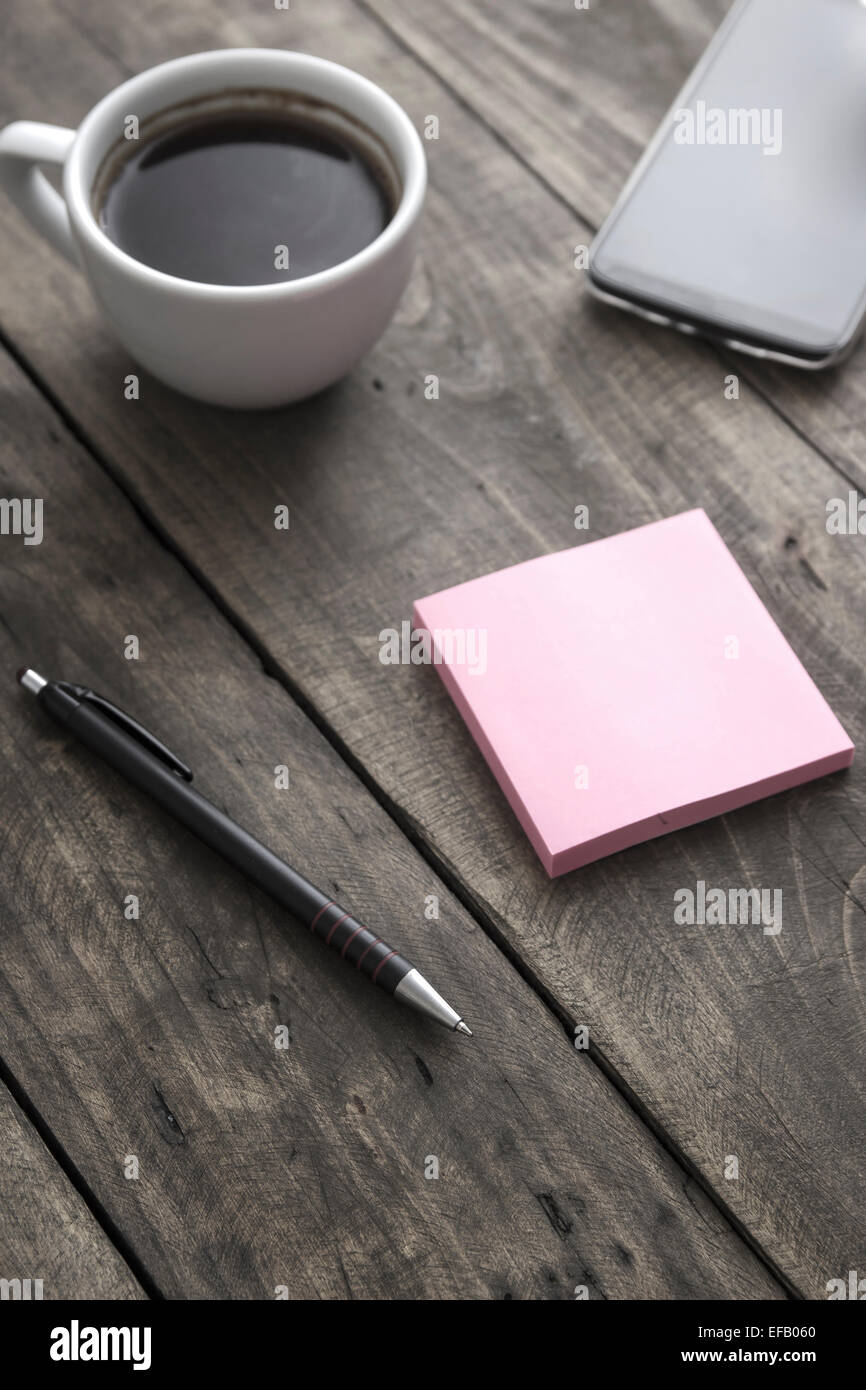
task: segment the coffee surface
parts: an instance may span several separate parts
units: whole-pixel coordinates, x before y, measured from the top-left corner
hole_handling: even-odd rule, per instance
[[[377,237],[393,216],[392,200],[382,176],[355,146],[328,125],[290,113],[237,111],[197,118],[142,143],[125,158],[105,192],[97,214],[104,232],[130,256],[165,273],[188,280],[227,285],[253,285],[299,279],[348,260]]]

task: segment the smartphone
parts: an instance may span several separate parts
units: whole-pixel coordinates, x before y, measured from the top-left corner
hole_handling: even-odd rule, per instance
[[[687,332],[700,332],[751,353],[815,370],[841,360],[856,342],[866,316],[866,3],[862,0],[738,0],[668,113],[589,251],[589,283],[596,296]]]

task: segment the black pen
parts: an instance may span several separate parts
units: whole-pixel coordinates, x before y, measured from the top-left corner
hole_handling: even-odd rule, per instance
[[[49,682],[26,667],[18,672],[19,684],[36,697],[40,705],[92,751],[153,798],[198,837],[243,872],[305,924],[311,932],[382,989],[448,1029],[472,1036],[462,1018],[409,962],[255,839],[191,786],[192,772],[164,744],[111,702],[87,688],[63,682]]]

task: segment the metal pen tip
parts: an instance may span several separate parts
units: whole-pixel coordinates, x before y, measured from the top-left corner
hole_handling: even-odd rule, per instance
[[[39,674],[30,668],[22,667],[16,674],[16,678],[21,685],[25,689],[30,693],[36,695],[48,683]]]
[[[470,1037],[473,1036],[471,1031],[465,1023],[461,1020],[455,1025],[455,1031],[459,1032]]]

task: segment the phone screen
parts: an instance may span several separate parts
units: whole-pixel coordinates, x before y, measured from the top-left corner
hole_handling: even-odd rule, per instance
[[[734,335],[777,343],[801,353],[819,356],[838,350],[857,330],[866,301],[866,3],[862,0],[740,0],[667,117],[647,156],[591,249],[590,273],[601,288],[671,310]]]

